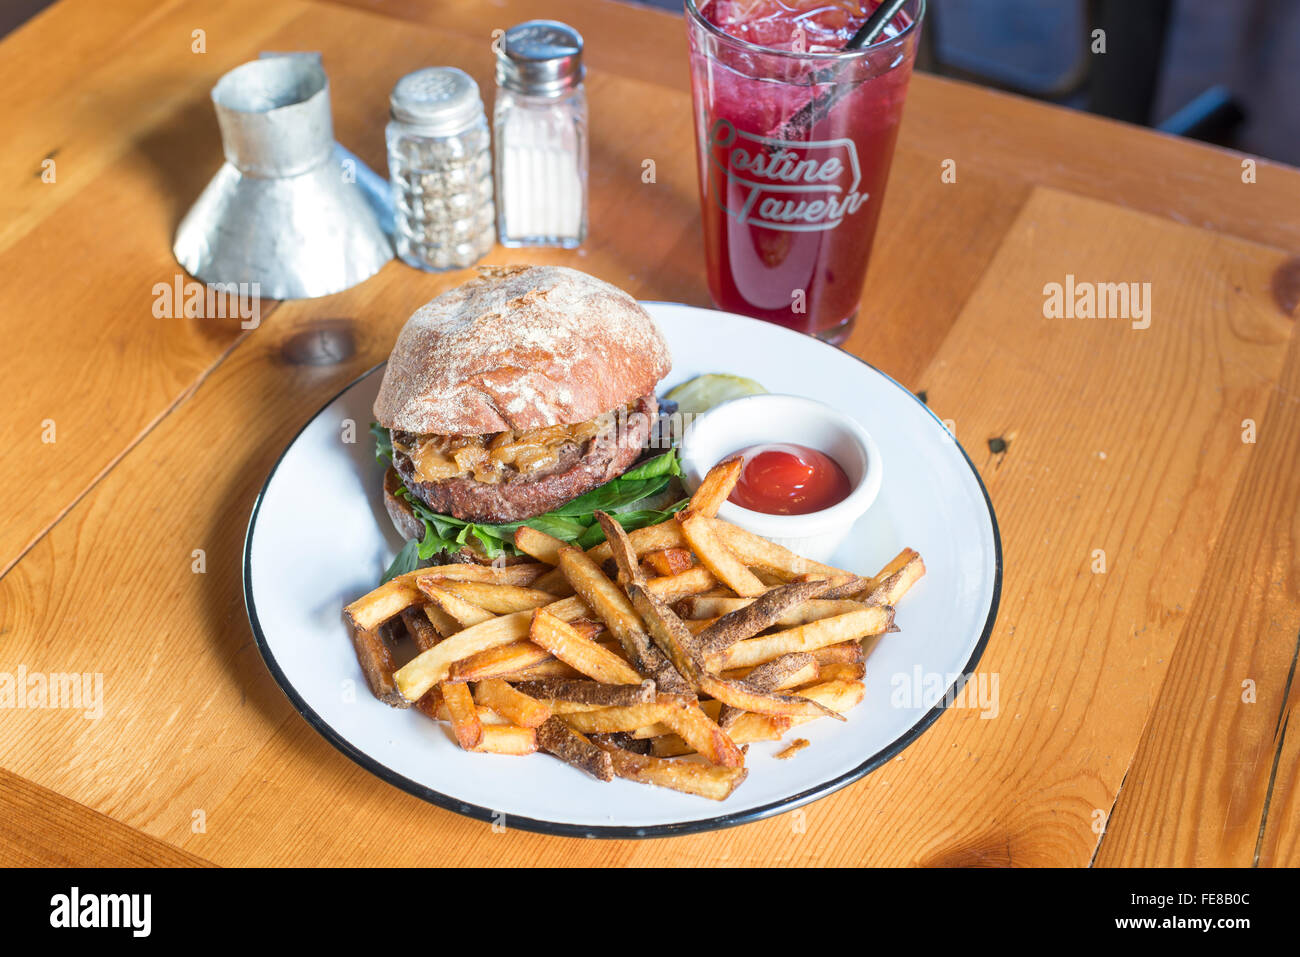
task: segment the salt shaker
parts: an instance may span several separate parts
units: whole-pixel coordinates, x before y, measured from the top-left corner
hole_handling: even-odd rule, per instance
[[[533,20],[511,27],[497,43],[496,95],[494,111],[497,223],[500,242],[509,247],[538,246],[578,247],[585,239],[587,227],[587,180],[588,158],[587,110],[582,59],[583,39],[575,29],[557,21]]]
[[[390,97],[391,119],[386,129],[389,170],[395,209],[395,245],[398,255],[410,265],[427,270],[466,268],[490,251],[495,240],[493,193],[489,128],[477,84],[467,73],[451,67],[434,67],[413,72],[398,81]]]

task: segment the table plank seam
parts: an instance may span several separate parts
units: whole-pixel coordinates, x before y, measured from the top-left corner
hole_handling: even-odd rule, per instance
[[[1130,769],[1136,756],[1136,748],[1130,757],[1129,764],[1124,773],[1114,795],[1111,806],[1108,810],[1105,819],[1106,825],[1099,836],[1087,866],[1089,869],[1093,868],[1109,832],[1109,825],[1124,789]]]
[[[1293,654],[1283,695],[1277,723],[1274,734],[1275,748],[1270,774],[1262,805],[1260,823],[1251,866],[1257,868],[1260,862],[1278,770],[1282,759],[1286,732],[1289,722],[1290,700],[1297,663],[1300,658],[1300,634],[1297,634],[1296,644]]]
[[[0,804],[6,811],[3,822],[16,824],[26,840],[17,844],[9,827],[0,828],[0,866],[62,866],[83,864],[85,858],[74,860],[61,858],[50,852],[55,847],[48,840],[31,843],[32,838],[66,837],[74,841],[92,829],[99,856],[91,866],[220,867],[216,862],[142,830],[53,789],[48,788],[10,770],[0,768]],[[109,861],[102,855],[111,848],[114,855]],[[38,815],[34,820],[29,816],[34,812]]]

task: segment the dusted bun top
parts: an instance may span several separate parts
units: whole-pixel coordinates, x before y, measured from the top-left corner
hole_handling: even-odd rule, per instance
[[[522,431],[589,420],[653,391],[672,366],[668,349],[654,320],[630,295],[607,283],[571,268],[549,266],[481,267],[478,277],[439,296],[416,311],[402,329],[388,363],[374,408],[375,418],[385,427],[418,434],[475,435],[511,430]]]

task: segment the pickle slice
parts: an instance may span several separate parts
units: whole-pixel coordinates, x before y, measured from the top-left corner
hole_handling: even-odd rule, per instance
[[[748,395],[763,394],[769,391],[752,379],[728,374],[704,374],[679,385],[668,392],[665,397],[678,403],[678,410],[684,414],[700,414],[728,400]]]

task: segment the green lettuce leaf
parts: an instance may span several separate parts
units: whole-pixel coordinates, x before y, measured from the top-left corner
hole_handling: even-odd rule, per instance
[[[370,425],[370,431],[376,442],[376,460],[385,465],[390,465],[392,461],[392,445],[390,431],[373,421]]]
[[[381,585],[398,576],[414,570],[418,564],[418,555],[420,543],[412,539],[407,541],[383,575],[380,582]]]
[[[470,522],[432,511],[403,487],[395,493],[410,505],[417,518],[424,522],[425,532],[422,541],[408,542],[398,557],[404,563],[399,572],[396,558],[385,580],[415,567],[416,560],[427,560],[441,552],[456,552],[471,541],[488,559],[519,554],[513,545],[514,532],[523,524],[585,549],[604,541],[604,535],[593,513],[598,510],[609,512],[625,528],[631,530],[664,521],[689,503],[683,498],[664,509],[638,509],[635,505],[665,491],[681,472],[675,448],[642,463],[623,475],[586,493],[550,512],[516,523],[497,525]],[[385,464],[391,463],[392,447],[389,431],[373,422],[370,429],[376,440],[376,459]]]

